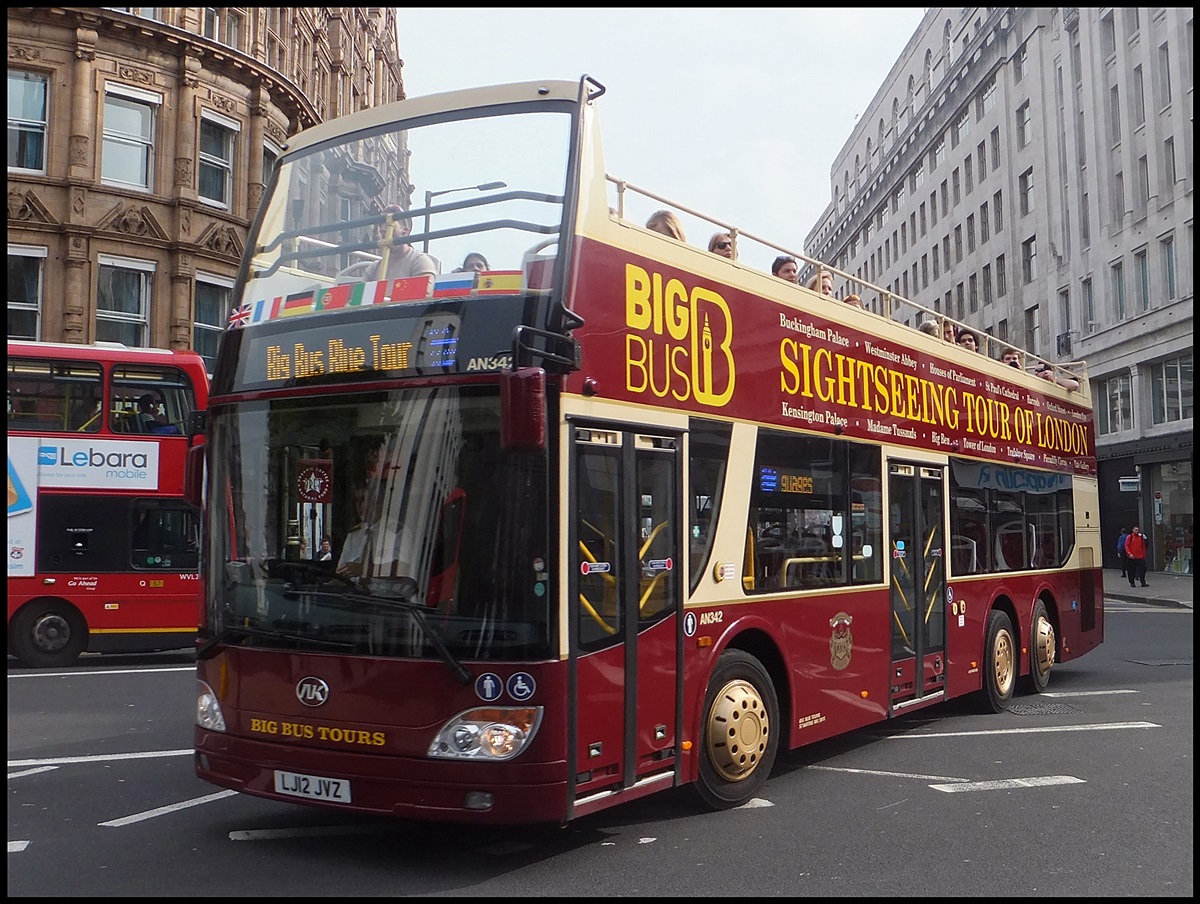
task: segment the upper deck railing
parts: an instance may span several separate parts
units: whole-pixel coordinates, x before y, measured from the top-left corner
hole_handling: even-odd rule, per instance
[[[1005,349],[1015,348],[1020,352],[1024,367],[1034,373],[1048,369],[1058,384],[1069,389],[1077,389],[1087,384],[1087,366],[1085,360],[1056,363],[1021,349],[1011,341],[1001,340],[941,312],[790,248],[740,228],[734,224],[713,217],[659,194],[607,173],[605,178],[616,190],[615,214],[623,221],[631,222],[626,215],[626,194],[631,193],[649,199],[673,211],[685,214],[730,235],[733,248],[733,258],[728,261],[732,265],[739,264],[739,240],[748,241],[783,256],[790,256],[811,268],[800,277],[801,286],[814,277],[818,287],[824,271],[853,289],[835,297],[843,301],[850,294],[861,295],[866,310],[912,328],[897,316],[914,312],[919,322],[922,318],[937,325],[937,335],[942,336],[947,323],[952,326],[956,335],[961,330],[968,330],[976,337],[979,353],[998,360]],[[876,306],[867,305],[866,293],[874,293]]]

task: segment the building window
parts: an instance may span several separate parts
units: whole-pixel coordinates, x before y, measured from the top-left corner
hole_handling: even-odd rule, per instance
[[[941,138],[935,146],[931,168],[931,169],[935,169],[943,163],[945,159],[945,140]]]
[[[1102,57],[1107,58],[1115,53],[1116,48],[1115,33],[1115,27],[1113,13],[1111,11],[1101,19],[1100,30]]]
[[[993,77],[983,89],[978,102],[977,115],[980,119],[995,106],[997,91],[996,80]]]
[[[1025,334],[1024,347],[1036,354],[1040,354],[1040,305],[1034,305],[1024,312],[1025,326]]]
[[[232,202],[232,169],[235,138],[237,133],[237,123],[223,118],[217,119],[215,115],[205,111],[202,116],[200,127],[198,190],[199,197],[203,200],[228,208]]]
[[[1095,302],[1092,279],[1088,277],[1081,280],[1081,285],[1084,301],[1085,327],[1086,332],[1093,333],[1098,325],[1096,318]]]
[[[985,264],[982,269],[983,304],[986,306],[992,303],[993,298],[992,293],[991,264]]]
[[[1028,285],[1036,279],[1037,275],[1036,258],[1037,254],[1036,243],[1036,236],[1033,236],[1022,243],[1022,275],[1024,284]]]
[[[1089,193],[1085,191],[1081,193],[1080,228],[1081,241],[1084,248],[1090,246],[1090,212]]]
[[[43,76],[9,69],[8,74],[8,139],[7,168],[38,172],[45,172],[45,143],[47,128],[47,78]]]
[[[1138,300],[1140,311],[1149,311],[1150,303],[1150,273],[1147,249],[1143,248],[1134,253],[1138,292]]]
[[[1110,127],[1111,142],[1114,146],[1120,143],[1122,135],[1121,129],[1120,118],[1119,86],[1113,85],[1110,89],[1110,100],[1109,105]]]
[[[1031,119],[1030,102],[1026,101],[1018,107],[1016,115],[1016,123],[1018,148],[1023,148],[1028,145],[1031,139]]]
[[[936,282],[940,275],[940,268],[939,247],[935,244],[932,248],[933,277]]]
[[[991,169],[994,171],[1000,168],[1000,136],[999,127],[992,130],[990,138],[991,142]]]
[[[1027,64],[1027,49],[1026,45],[1022,45],[1016,52],[1013,57],[1013,64],[1014,84],[1019,83],[1023,78]]]
[[[150,190],[153,186],[155,130],[157,110],[161,102],[161,96],[137,89],[109,84],[105,95],[101,179],[105,183]]]
[[[225,20],[225,33],[223,37],[224,43],[235,49],[241,49],[241,39],[243,19],[242,15],[234,12],[227,12]]]
[[[1163,142],[1163,163],[1162,186],[1159,192],[1168,198],[1173,197],[1177,177],[1175,151],[1175,147],[1173,137],[1167,137]]]
[[[1149,200],[1150,194],[1148,160],[1146,156],[1141,156],[1138,161],[1138,205],[1143,211]]]
[[[996,258],[996,272],[997,298],[1005,297],[1007,290],[1007,285],[1006,262],[1005,255],[1001,254]]]
[[[1145,110],[1144,87],[1143,70],[1140,64],[1133,69],[1133,106],[1135,127],[1141,127],[1145,122]]]
[[[919,210],[920,228],[920,234],[923,238],[927,231],[927,221],[926,204],[923,202],[920,206]]]
[[[1031,167],[1019,176],[1019,207],[1021,216],[1028,215],[1032,210],[1034,206],[1034,197],[1033,199],[1034,185],[1033,168]]]
[[[925,169],[923,164],[916,167],[913,177],[913,189],[914,191],[922,186],[925,181]]]
[[[202,30],[203,36],[212,40],[218,40],[218,35],[219,11],[215,8],[204,8]]]
[[[980,241],[981,245],[987,242],[990,237],[990,224],[988,203],[984,202],[980,207]]]
[[[1125,211],[1124,184],[1123,172],[1117,172],[1113,177],[1112,217],[1118,229],[1122,224]]]
[[[957,207],[960,202],[960,172],[959,168],[955,168],[952,173],[952,186],[953,206]]]
[[[948,216],[949,210],[949,199],[948,184],[946,180],[943,180],[940,185],[941,199],[941,210],[943,217]]]
[[[968,112],[964,112],[957,121],[952,132],[952,147],[957,148],[959,144],[969,133],[970,116]]]
[[[979,302],[978,299],[978,282],[977,275],[973,273],[968,277],[968,300],[970,312],[974,313],[978,311]]]
[[[1060,322],[1065,333],[1069,333],[1072,321],[1070,302],[1070,294],[1068,285],[1059,289],[1058,295],[1060,315]]]
[[[1130,374],[1125,372],[1098,382],[1094,396],[1095,402],[1094,410],[1097,433],[1101,435],[1108,435],[1134,429],[1134,424]]]
[[[979,182],[981,182],[986,178],[987,172],[987,162],[986,143],[981,141],[977,147],[976,156]]]
[[[964,284],[960,282],[957,285],[955,290],[956,296],[956,316],[958,320],[965,320],[965,301]]]
[[[38,340],[40,336],[40,317],[43,292],[43,278],[47,249],[43,247],[8,245],[8,339]]]
[[[1159,94],[1158,105],[1160,109],[1165,109],[1172,102],[1172,90],[1170,74],[1170,60],[1168,43],[1159,46],[1158,55],[1158,74]]]
[[[1160,424],[1183,420],[1193,419],[1193,355],[1189,353],[1182,356],[1154,364],[1151,369],[1151,377],[1153,396],[1153,424]]]
[[[231,307],[233,280],[199,272],[196,277],[193,346],[194,350],[204,358],[209,373],[213,373],[220,337],[225,327]]]
[[[973,188],[973,161],[969,154],[964,160],[965,193],[969,195]]]
[[[1114,304],[1115,315],[1118,320],[1122,320],[1126,318],[1125,295],[1125,288],[1123,270],[1123,262],[1118,261],[1110,265],[1110,281]]]
[[[967,240],[967,251],[972,253],[975,249],[975,218],[973,214],[968,216],[966,224]]]
[[[154,262],[100,255],[97,286],[96,341],[119,342],[131,347],[145,347],[149,345],[148,329],[153,278],[155,267]]]
[[[1175,250],[1174,234],[1170,234],[1159,239],[1159,246],[1166,300],[1174,300],[1177,296]]]
[[[997,191],[993,196],[992,200],[994,217],[994,231],[999,235],[1003,229],[1003,214],[1002,191]]]
[[[922,288],[927,288],[929,283],[929,265],[928,254],[923,254],[921,257],[921,284]]]
[[[962,227],[961,226],[955,226],[954,231],[955,261],[957,263],[961,262],[963,254],[963,248]]]

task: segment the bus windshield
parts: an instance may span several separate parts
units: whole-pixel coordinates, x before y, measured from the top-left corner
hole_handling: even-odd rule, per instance
[[[228,515],[211,519],[208,573],[225,579],[210,589],[209,624],[215,637],[236,633],[235,641],[248,646],[409,658],[437,655],[476,659],[517,659],[545,656],[550,647],[545,453],[508,452],[501,448],[499,391],[494,387],[443,386],[245,403],[215,420],[211,437],[210,506],[227,506]]]
[[[569,112],[547,112],[544,103],[536,113],[516,105],[470,110],[464,118],[420,117],[323,142],[284,159],[280,166],[252,244],[250,269],[243,302],[264,307],[342,284],[387,283],[390,301],[425,297],[428,276],[462,272],[526,269],[541,251],[556,244],[561,227],[571,125]],[[292,313],[296,307],[251,316],[254,321]],[[377,303],[369,292],[348,303]],[[408,280],[391,294],[393,280]]]

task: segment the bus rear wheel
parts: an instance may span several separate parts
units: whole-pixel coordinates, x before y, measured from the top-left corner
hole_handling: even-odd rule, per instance
[[[747,803],[761,790],[770,775],[778,747],[779,704],[773,684],[766,670],[756,658],[740,650],[730,650],[721,655],[710,681],[705,700],[697,793],[705,805],[716,810],[730,809]]]
[[[1031,624],[1029,675],[1022,679],[1022,689],[1028,693],[1041,693],[1049,685],[1050,673],[1056,660],[1056,636],[1053,624],[1050,620],[1044,603],[1039,599],[1034,608]]]
[[[87,627],[82,617],[75,608],[61,600],[45,599],[30,602],[15,617],[11,626],[10,641],[13,654],[26,665],[37,668],[62,667],[74,664],[87,646]]]
[[[1006,712],[1013,696],[1018,668],[1018,660],[1011,620],[1007,614],[1000,610],[992,610],[989,615],[983,667],[983,711],[998,713]]]

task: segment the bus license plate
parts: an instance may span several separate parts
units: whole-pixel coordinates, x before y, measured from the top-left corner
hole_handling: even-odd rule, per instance
[[[279,770],[275,770],[274,775],[275,792],[308,799],[346,803],[351,803],[351,786],[348,780],[293,773]]]

